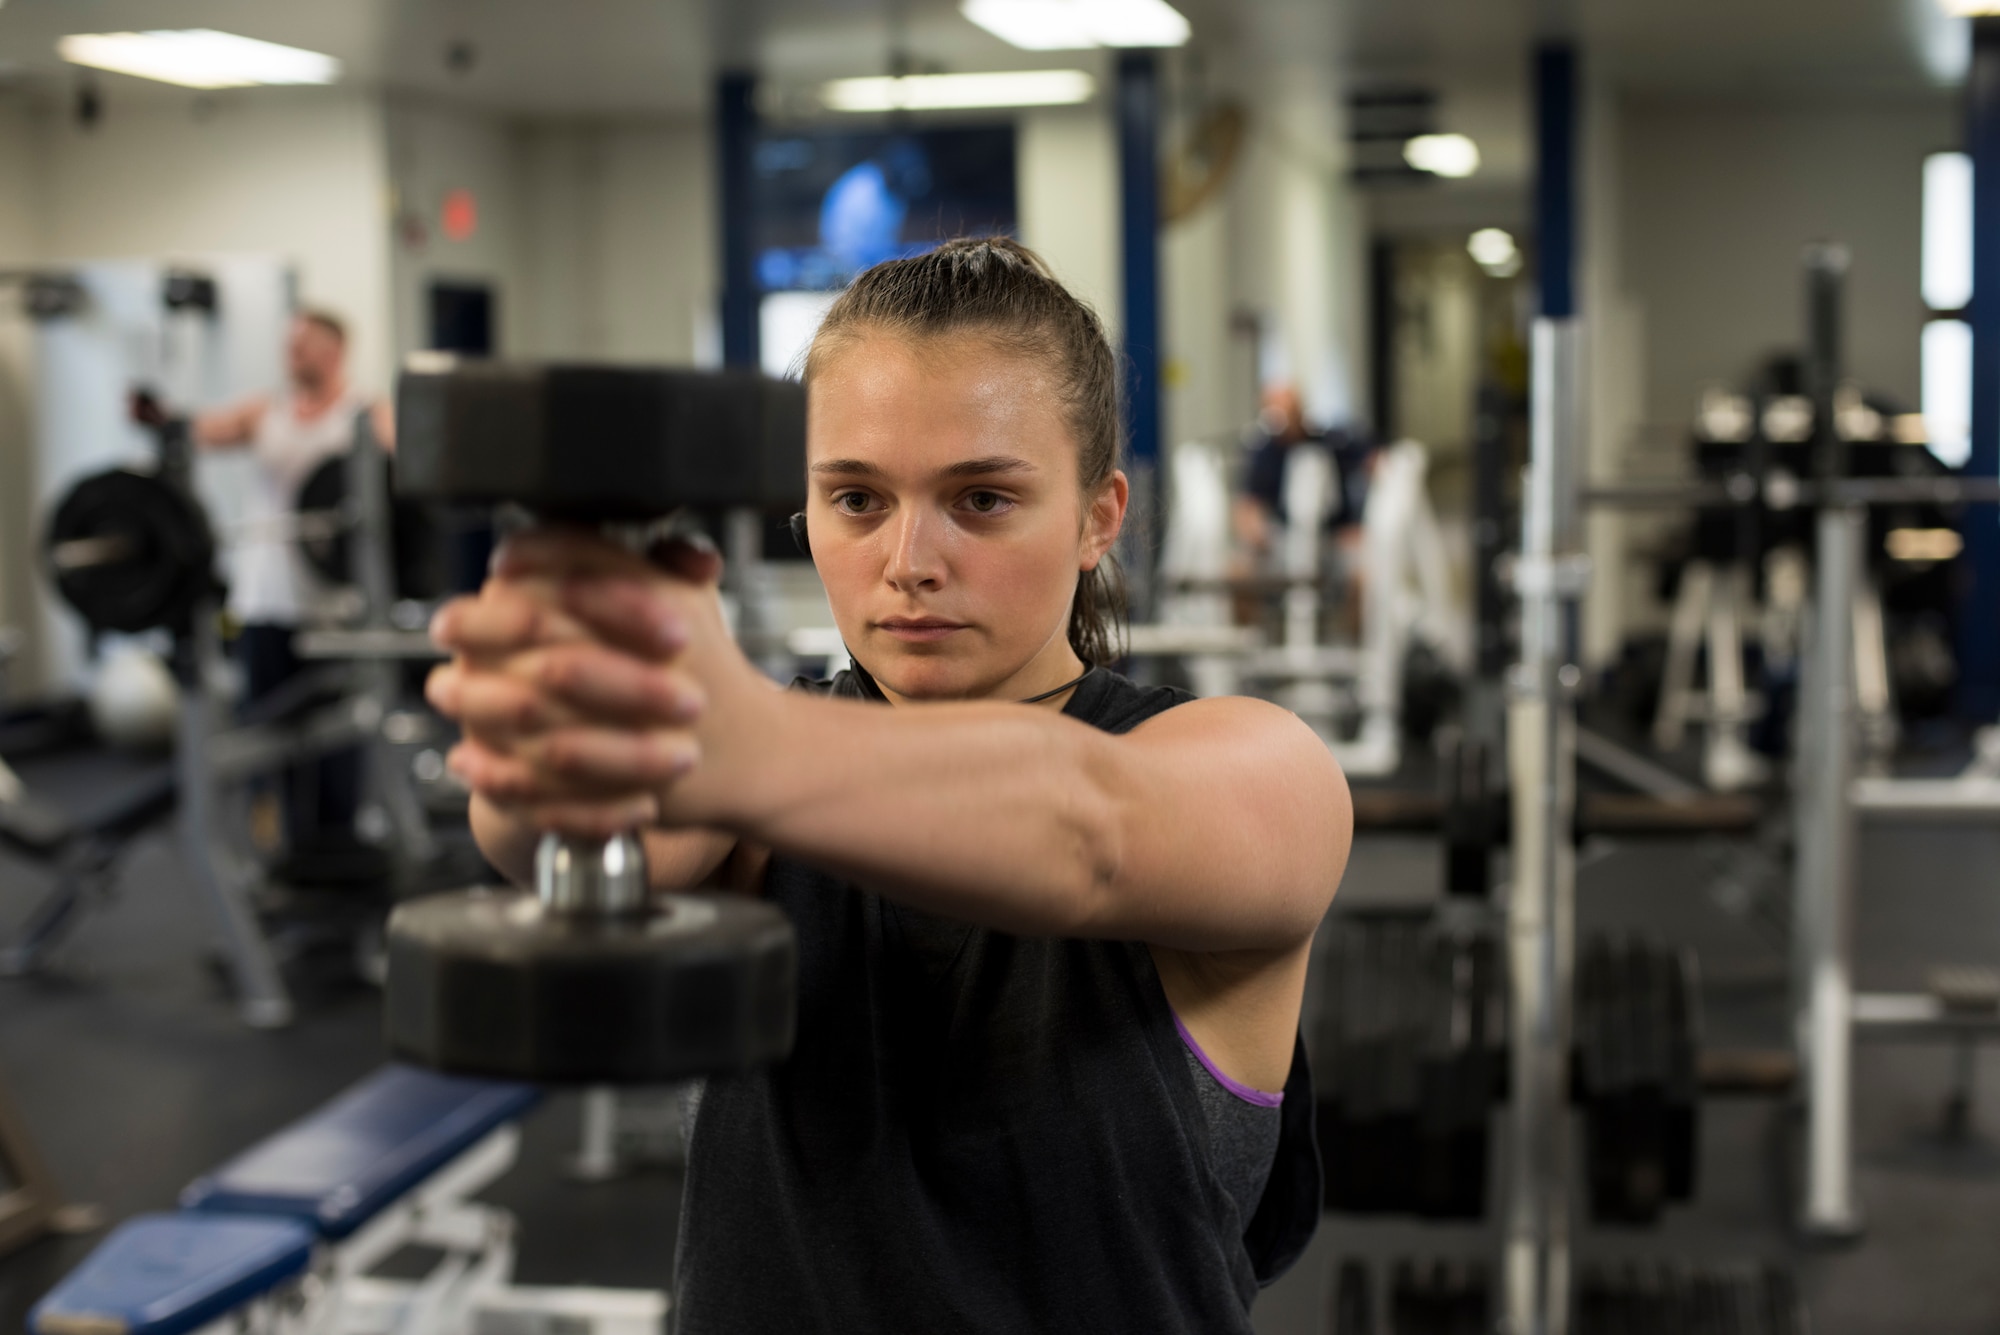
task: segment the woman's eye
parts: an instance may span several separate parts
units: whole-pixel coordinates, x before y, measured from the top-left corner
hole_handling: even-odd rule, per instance
[[[833,504],[835,508],[849,514],[859,514],[865,512],[868,506],[868,498],[865,493],[851,492],[840,494],[833,498]]]
[[[979,491],[968,494],[967,504],[977,513],[988,514],[996,512],[1005,505],[1005,498],[995,493],[983,491]]]

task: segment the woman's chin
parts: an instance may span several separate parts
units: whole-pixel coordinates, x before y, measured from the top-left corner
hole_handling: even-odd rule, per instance
[[[875,654],[863,658],[863,663],[882,688],[906,699],[962,699],[974,694],[995,676],[992,669],[961,655],[939,652],[930,646],[911,646],[891,643],[880,647]]]

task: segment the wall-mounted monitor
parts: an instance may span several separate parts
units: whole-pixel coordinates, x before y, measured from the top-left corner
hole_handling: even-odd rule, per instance
[[[753,170],[754,248],[758,286],[767,292],[835,290],[843,286],[859,271],[884,260],[921,253],[954,236],[1016,233],[1015,134],[1012,125],[899,130],[766,132],[756,145]]]

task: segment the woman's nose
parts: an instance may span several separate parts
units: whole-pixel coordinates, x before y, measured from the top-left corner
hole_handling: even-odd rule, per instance
[[[900,589],[936,588],[944,581],[941,541],[941,521],[917,506],[906,506],[895,521],[887,571],[888,582]]]

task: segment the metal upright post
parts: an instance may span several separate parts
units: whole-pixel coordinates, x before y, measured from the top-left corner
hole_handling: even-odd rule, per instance
[[[1574,301],[1576,54],[1569,46],[1548,46],[1536,52],[1538,157],[1537,214],[1541,272],[1541,314],[1532,331],[1531,438],[1517,584],[1521,602],[1521,660],[1514,672],[1508,709],[1508,751],[1513,793],[1513,874],[1507,906],[1510,988],[1511,1068],[1502,1314],[1507,1335],[1564,1335],[1568,1328],[1570,1280],[1570,1046],[1574,923],[1575,687],[1576,606],[1586,577],[1578,517],[1580,442],[1579,334]]]
[[[255,1028],[282,1028],[294,1019],[294,1007],[242,879],[220,865],[215,844],[214,788],[218,780],[209,762],[214,706],[209,693],[208,668],[219,655],[214,607],[205,601],[194,608],[177,650],[181,679],[181,702],[175,752],[178,831],[189,871],[215,917],[243,1022]]]
[[[1854,828],[1850,797],[1854,766],[1853,609],[1867,531],[1866,507],[1826,503],[1818,512],[1812,636],[1802,669],[1793,927],[1798,1051],[1806,1080],[1806,1188],[1800,1223],[1809,1235],[1851,1237],[1861,1228],[1852,1185],[1851,970]],[[1816,470],[1820,482],[1829,487],[1846,473],[1845,451],[1834,420],[1833,401],[1841,376],[1841,287],[1849,260],[1843,247],[1816,244],[1805,253],[1808,299],[1808,387],[1813,402]]]
[[[375,436],[372,411],[364,409],[355,415],[353,439],[346,463],[347,492],[355,521],[349,547],[354,578],[364,603],[363,626],[371,631],[393,630],[392,608],[395,598],[393,511],[389,494],[388,457]],[[365,746],[371,800],[380,803],[401,853],[418,864],[428,863],[436,856],[436,845],[422,801],[409,771],[379,723],[400,696],[401,662],[380,657],[364,661],[359,670],[378,719]]]
[[[1161,468],[1159,205],[1158,156],[1161,115],[1158,58],[1150,49],[1120,52],[1116,67],[1116,112],[1119,153],[1126,408],[1134,520],[1126,529],[1135,539],[1124,548],[1135,609],[1140,616],[1152,615],[1150,529],[1159,520]]]

